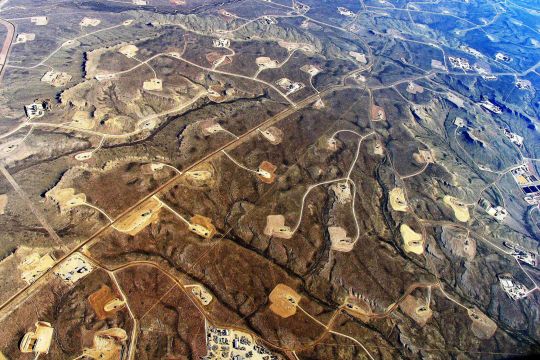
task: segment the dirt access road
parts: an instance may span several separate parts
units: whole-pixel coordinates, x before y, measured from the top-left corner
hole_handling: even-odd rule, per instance
[[[0,18],[0,23],[7,29],[7,34],[0,51],[0,81],[2,80],[4,69],[15,34],[15,26],[11,23],[7,21]]]

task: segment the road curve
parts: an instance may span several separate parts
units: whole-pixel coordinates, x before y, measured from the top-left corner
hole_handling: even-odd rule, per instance
[[[11,47],[15,34],[15,25],[3,19],[0,19],[0,23],[6,28],[7,34],[0,51],[0,82],[3,76],[4,70]]]

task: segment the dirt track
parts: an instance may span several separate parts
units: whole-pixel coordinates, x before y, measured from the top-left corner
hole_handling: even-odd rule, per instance
[[[5,20],[0,19],[0,23],[6,28],[7,34],[2,47],[0,51],[0,82],[3,76],[5,64],[6,64],[9,53],[13,39],[15,35],[15,26],[11,23]]]

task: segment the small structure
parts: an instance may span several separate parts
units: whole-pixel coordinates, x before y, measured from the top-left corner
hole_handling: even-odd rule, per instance
[[[162,206],[161,202],[152,197],[143,203],[139,205],[133,210],[118,220],[114,228],[119,231],[129,234],[133,236],[142,230],[151,223],[156,220],[157,220],[159,212]]]
[[[80,25],[82,27],[86,27],[90,26],[95,27],[101,23],[101,20],[99,19],[85,17],[81,20]]]
[[[300,70],[307,73],[311,76],[315,76],[321,72],[321,69],[318,67],[314,65],[310,64],[306,64],[301,67]]]
[[[325,104],[321,98],[320,98],[314,103],[313,108],[319,110],[325,107]]]
[[[414,95],[415,94],[419,94],[424,92],[424,88],[423,87],[412,82],[410,82],[407,87],[406,89],[407,91],[408,92]]]
[[[115,360],[120,359],[125,342],[128,337],[124,329],[118,328],[111,328],[105,330],[97,331],[94,335],[92,348],[87,348],[83,349],[83,357],[96,360]]]
[[[485,100],[480,103],[480,104],[482,107],[496,114],[498,114],[502,113],[502,111],[500,107],[494,104],[488,100]]]
[[[434,69],[438,69],[444,71],[448,70],[447,69],[445,65],[440,61],[435,59],[432,59],[431,62],[431,67]]]
[[[209,120],[204,120],[199,122],[199,125],[202,130],[204,136],[206,137],[215,134],[219,132],[224,131],[224,128],[218,123],[217,123],[212,119],[207,119]]]
[[[461,45],[459,48],[464,51],[475,57],[480,58],[484,56],[477,50],[466,45]]]
[[[59,189],[53,188],[45,194],[46,198],[50,199],[58,204],[61,213],[63,214],[72,208],[84,204],[86,201],[86,195],[83,193],[76,193],[75,188],[69,188]]]
[[[37,26],[44,26],[48,24],[48,18],[45,16],[36,16],[30,18],[30,21]]]
[[[194,233],[206,239],[210,239],[216,234],[216,229],[209,218],[196,214],[190,220],[189,230]]]
[[[456,117],[453,123],[459,128],[466,127],[467,125],[466,121],[463,119],[459,117]]]
[[[9,199],[7,194],[0,194],[0,215],[4,215],[5,214],[5,210],[7,206],[8,202],[8,198]]]
[[[354,247],[355,242],[351,238],[347,236],[347,233],[345,229],[341,227],[332,226],[328,228],[331,245],[331,250],[342,252],[350,252]]]
[[[352,195],[350,185],[348,181],[344,181],[339,183],[338,183],[331,186],[330,189],[334,194],[336,198],[338,203],[343,204],[345,204],[351,201]]]
[[[432,152],[429,150],[419,150],[418,155],[418,161],[421,163],[434,163],[435,161],[433,157]]]
[[[524,90],[530,91],[534,89],[533,88],[531,81],[522,79],[516,79],[515,85],[517,89]]]
[[[75,252],[63,262],[59,264],[59,267],[53,273],[58,276],[68,284],[73,284],[84,277],[88,275],[93,269],[93,267],[81,253]]]
[[[308,12],[310,8],[310,6],[301,3],[297,1],[293,1],[293,8],[298,14],[302,15]]]
[[[45,113],[46,112],[50,110],[50,106],[48,102],[46,101],[37,101],[33,103],[25,106],[25,113],[28,119],[30,120],[43,117]]]
[[[24,259],[19,266],[19,270],[21,271],[21,277],[26,283],[31,284],[38,278],[48,270],[54,266],[55,260],[52,255],[48,254],[41,256],[37,253],[33,253]]]
[[[262,22],[268,25],[274,25],[278,23],[276,18],[272,16],[263,16],[261,19]]]
[[[419,255],[423,254],[424,250],[424,240],[421,234],[418,233],[413,230],[406,224],[402,224],[400,227],[400,232],[402,236],[404,244],[404,248],[406,252],[411,252]]]
[[[35,40],[35,36],[36,37],[34,33],[22,33],[18,34],[14,43],[15,44],[26,43],[26,42]]]
[[[493,206],[488,200],[484,199],[480,199],[478,203],[480,207],[486,211],[486,213],[494,218],[498,221],[504,221],[504,220],[508,214],[508,212],[503,207],[499,206]]]
[[[498,276],[502,288],[507,294],[507,295],[515,301],[520,299],[526,296],[529,290],[522,284],[514,279],[511,275],[507,274],[503,274]]]
[[[452,208],[456,219],[461,222],[466,222],[468,221],[470,217],[469,212],[467,205],[458,199],[454,197],[450,196],[446,195],[448,196],[444,196],[443,201],[444,203]]]
[[[213,42],[213,46],[217,48],[229,48],[230,46],[230,40],[225,38],[220,38],[218,39],[214,39]]]
[[[266,226],[264,230],[264,234],[268,236],[273,236],[279,238],[285,239],[289,239],[293,236],[293,232],[291,230],[289,226],[285,226],[285,219],[283,215],[267,215],[267,221]]]
[[[352,290],[349,290],[349,295],[345,298],[344,305],[344,309],[350,314],[356,318],[360,319],[362,322],[367,323],[372,319],[370,317],[372,314],[371,308],[368,302],[363,299],[360,295],[356,295]]]
[[[513,252],[510,254],[516,258],[516,260],[517,260],[528,264],[534,267],[536,267],[537,263],[537,254],[531,251],[527,250],[522,247],[518,245],[513,244],[507,241],[504,241],[503,243],[505,247],[509,248]]]
[[[189,285],[185,287],[191,287],[191,292],[202,305],[206,306],[210,304],[212,302],[213,298],[212,294],[204,287],[203,286],[199,284],[194,284],[196,285]]]
[[[90,150],[89,152],[85,152],[81,153],[75,155],[74,158],[79,161],[85,161],[91,159],[93,154]]]
[[[355,61],[356,61],[361,64],[366,64],[367,62],[367,60],[365,54],[353,51],[349,51],[349,55],[355,59]]]
[[[229,18],[233,18],[237,17],[236,15],[224,9],[219,9],[218,13],[223,16]],[[180,0],[183,1],[185,0]]]
[[[384,150],[382,142],[379,140],[377,140],[373,142],[373,154],[376,155],[384,155]]]
[[[506,128],[501,128],[505,136],[513,143],[517,146],[520,147],[524,146],[523,145],[524,138],[521,136],[517,134],[512,132]]]
[[[348,9],[344,7],[338,7],[337,10],[339,14],[348,17],[354,17],[355,15],[355,13]]]
[[[36,353],[36,358],[41,354],[48,354],[53,335],[54,330],[50,323],[42,321],[35,322],[35,330],[26,333],[20,342],[19,347],[21,352],[26,353]]]
[[[408,316],[416,322],[419,326],[423,327],[429,320],[432,316],[432,311],[429,305],[431,304],[426,304],[425,300],[415,297],[411,295],[407,295],[399,305],[400,309]]]
[[[365,83],[367,81],[366,77],[359,72],[352,74],[352,78],[357,82],[361,84]]]
[[[268,57],[257,57],[256,59],[256,63],[259,69],[269,69],[278,68],[279,66],[279,62]]]
[[[484,340],[491,338],[497,330],[497,324],[486,315],[476,308],[472,309],[468,309],[468,317],[472,320],[471,329],[474,335],[478,338]]]
[[[408,206],[403,189],[399,187],[395,187],[397,188],[392,189],[389,194],[389,200],[391,207],[394,211],[403,212],[407,212],[408,210]]]
[[[258,170],[257,171],[257,176],[259,180],[267,184],[271,184],[275,181],[276,177],[275,171],[277,170],[277,166],[276,166],[271,163],[267,161],[263,161],[259,166]]]
[[[297,309],[297,306],[301,299],[301,296],[291,288],[289,286],[280,283],[273,289],[269,296],[270,306],[270,310],[274,313],[283,318],[287,318],[295,314]]]
[[[467,59],[458,57],[449,57],[449,60],[452,66],[452,67],[461,69],[465,71],[471,70],[471,66]]]
[[[511,57],[503,53],[499,52],[497,54],[496,52],[495,59],[498,61],[509,62],[513,59]]]
[[[261,360],[278,360],[278,357],[271,352],[265,347],[256,343],[251,334],[241,331],[233,329],[216,327],[211,325],[205,321],[206,336],[205,334],[207,352],[206,356],[202,357],[202,360],[229,359],[236,360],[248,359]]]
[[[273,145],[277,145],[281,143],[283,138],[283,132],[281,129],[274,127],[270,127],[265,130],[260,131],[261,135]]]
[[[137,54],[138,50],[138,47],[132,44],[129,44],[122,46],[118,51],[125,56],[129,58],[133,58]]]
[[[58,72],[54,70],[51,70],[47,72],[42,76],[41,81],[49,84],[55,87],[61,87],[67,85],[72,78],[73,77],[69,74],[64,72]]]
[[[326,142],[326,146],[327,150],[332,151],[332,152],[337,151],[338,147],[338,141],[333,137],[329,138],[328,138]]]
[[[446,95],[447,100],[448,100],[457,106],[461,108],[465,107],[464,106],[464,100],[457,95],[451,92],[447,92]]]
[[[143,82],[143,89],[149,91],[162,91],[163,87],[162,79],[154,78]]]
[[[372,105],[371,108],[371,120],[374,121],[385,121],[386,119],[386,115],[384,109],[381,107],[376,105]]]
[[[100,289],[90,295],[88,298],[90,305],[96,314],[99,320],[103,320],[107,318],[112,316],[125,307],[126,304],[124,300],[114,293],[109,286],[103,284]]]
[[[278,80],[277,79],[276,84],[279,86],[285,91],[286,91],[286,95],[289,95],[298,91],[305,87],[306,86],[302,83],[298,82],[294,82],[287,78],[282,78]]]

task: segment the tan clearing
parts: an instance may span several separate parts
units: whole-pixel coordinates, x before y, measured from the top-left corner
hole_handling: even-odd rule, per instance
[[[456,219],[461,222],[467,222],[470,218],[470,216],[468,208],[465,204],[458,199],[454,197],[446,195],[443,199],[444,203],[452,208]]]
[[[403,224],[400,226],[400,230],[404,243],[404,248],[406,252],[411,252],[419,255],[423,254],[424,250],[424,242],[422,238],[422,235],[418,233],[413,230],[407,224]]]
[[[138,206],[129,213],[125,215],[116,223],[115,228],[117,230],[131,235],[135,235],[151,223],[158,219],[159,210],[161,209],[162,203],[153,198],[150,198]]]
[[[296,314],[297,306],[301,299],[301,297],[298,293],[288,286],[280,283],[273,289],[269,296],[270,303],[270,310],[282,318],[286,318]]]
[[[403,212],[407,212],[408,210],[408,205],[406,201],[404,192],[402,188],[397,187],[397,188],[392,189],[389,194],[390,204],[393,210]]]

